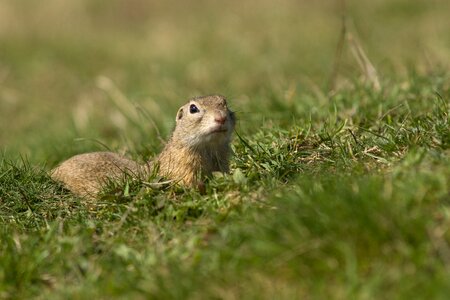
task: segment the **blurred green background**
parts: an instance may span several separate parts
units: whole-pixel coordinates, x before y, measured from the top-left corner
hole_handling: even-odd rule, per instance
[[[257,0],[244,1],[44,0],[0,0],[0,246],[0,299],[75,299],[138,298],[173,299],[447,299],[450,292],[450,201],[449,121],[450,77],[450,0],[346,0],[347,29],[357,42],[346,42],[339,56],[344,1]],[[238,117],[237,132],[242,136],[233,141],[232,175],[210,179],[204,196],[193,190],[149,188],[140,180],[112,183],[103,197],[92,203],[76,197],[49,178],[46,170],[73,154],[110,148],[140,161],[158,153],[174,124],[176,111],[189,97],[214,93],[225,94]],[[370,87],[353,52],[359,46],[377,71],[381,90]],[[22,156],[31,163],[16,162]]]
[[[297,101],[297,117],[307,117],[311,110],[327,101],[327,84],[331,75],[341,28],[342,9],[339,1],[249,0],[214,1],[74,0],[1,0],[0,6],[0,148],[6,156],[25,156],[33,162],[53,164],[70,155],[82,151],[105,149],[96,140],[119,152],[131,151],[151,155],[159,150],[158,130],[165,139],[172,128],[175,111],[188,97],[219,92],[228,97],[240,119],[238,130],[250,132],[269,120],[282,123],[287,114],[277,115],[273,101]],[[349,28],[358,38],[362,47],[377,70],[381,81],[400,80],[412,72],[426,74],[448,69],[450,54],[450,0],[423,1],[399,0],[355,0],[346,2]],[[362,74],[347,48],[344,52],[339,77],[339,86],[349,85]]]

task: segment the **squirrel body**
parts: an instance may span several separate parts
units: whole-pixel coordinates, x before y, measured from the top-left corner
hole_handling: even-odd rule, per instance
[[[229,172],[229,159],[231,152],[230,144],[232,132],[236,121],[234,113],[228,108],[225,97],[217,95],[208,96],[192,98],[178,110],[176,117],[176,126],[162,152],[152,161],[142,164],[136,162],[113,152],[95,152],[76,155],[63,162],[51,171],[51,177],[55,180],[63,183],[65,187],[75,194],[87,197],[96,197],[108,180],[117,180],[126,174],[137,176],[151,172],[153,168],[157,169],[158,175],[187,187],[201,186],[203,178],[210,176],[214,172]]]

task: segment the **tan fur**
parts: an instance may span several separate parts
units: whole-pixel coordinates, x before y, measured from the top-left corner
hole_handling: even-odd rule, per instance
[[[203,178],[209,176],[215,171],[224,172],[229,172],[230,141],[235,122],[235,114],[228,109],[225,98],[220,95],[193,98],[178,110],[176,121],[176,126],[167,144],[155,161],[157,166],[159,175],[185,186],[194,186],[201,185]],[[151,172],[154,161],[141,165],[131,160],[111,152],[95,152],[77,155],[65,161],[51,171],[51,175],[54,180],[62,182],[66,187],[74,193],[82,196],[95,197],[102,188],[107,180],[116,180],[127,174],[136,176],[140,174]],[[195,105],[200,111],[195,113],[190,112],[190,105]]]

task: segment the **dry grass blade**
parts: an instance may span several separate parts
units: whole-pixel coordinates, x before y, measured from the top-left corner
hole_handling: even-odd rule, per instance
[[[376,69],[375,68],[368,58],[357,39],[350,33],[347,33],[347,40],[350,46],[351,51],[362,71],[364,76],[365,81],[371,85],[376,91],[380,91],[381,87]]]
[[[135,108],[122,92],[118,89],[110,78],[104,76],[100,76],[97,80],[97,86],[105,92],[110,97],[108,97],[122,115],[130,122],[135,125],[139,126],[139,116],[137,111]]]
[[[335,51],[335,55],[333,67],[329,80],[328,85],[328,91],[333,92],[336,88],[336,83],[340,68],[342,60],[343,49],[344,49],[347,32],[347,18],[346,1],[344,0],[340,0],[341,12],[341,17],[342,23],[341,30],[337,46]]]

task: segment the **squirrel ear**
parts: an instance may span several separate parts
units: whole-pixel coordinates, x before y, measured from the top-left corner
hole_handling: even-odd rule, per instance
[[[180,120],[183,116],[183,108],[180,108],[178,112],[176,117],[176,121]]]

